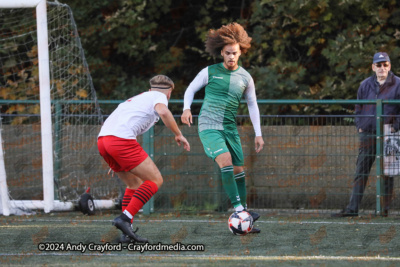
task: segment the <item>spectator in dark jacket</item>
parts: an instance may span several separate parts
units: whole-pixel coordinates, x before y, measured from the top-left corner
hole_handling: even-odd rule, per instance
[[[339,213],[332,214],[332,217],[345,217],[358,216],[359,208],[368,179],[371,168],[375,160],[376,150],[376,105],[356,105],[356,115],[358,115],[355,120],[360,142],[356,171],[350,203]],[[391,71],[391,65],[389,56],[383,52],[374,54],[372,68],[375,74],[361,82],[358,91],[357,98],[361,100],[367,99],[382,99],[389,100],[400,99],[400,78],[394,75]],[[390,124],[392,133],[398,131],[400,127],[400,122],[399,117],[392,117],[400,114],[400,106],[387,104],[383,106],[384,124]],[[393,177],[388,176],[384,176],[384,191],[383,216],[387,216],[393,192]]]

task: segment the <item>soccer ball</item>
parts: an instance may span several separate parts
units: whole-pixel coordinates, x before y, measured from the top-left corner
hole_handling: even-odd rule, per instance
[[[236,212],[232,213],[230,217],[229,216],[228,224],[230,231],[235,235],[245,235],[251,231],[253,227],[253,219],[251,215],[246,211],[239,211],[241,212]]]

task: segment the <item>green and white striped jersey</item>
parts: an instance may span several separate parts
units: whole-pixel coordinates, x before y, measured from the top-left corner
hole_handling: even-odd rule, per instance
[[[252,123],[257,137],[261,136],[260,119],[259,111],[256,98],[254,82],[250,74],[243,68],[239,66],[236,70],[232,71],[225,68],[222,62],[205,68],[199,73],[186,90],[184,98],[184,110],[189,109],[193,101],[194,94],[205,86],[205,96],[199,117],[199,132],[208,129],[231,131],[236,131],[236,120],[237,112],[242,96],[246,98]]]

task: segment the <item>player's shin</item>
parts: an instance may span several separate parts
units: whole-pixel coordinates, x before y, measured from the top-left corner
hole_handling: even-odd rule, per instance
[[[141,209],[158,190],[158,187],[154,182],[150,181],[145,181],[139,188],[135,190],[135,193],[134,193],[130,202],[123,213],[129,217],[132,221],[134,215]]]
[[[134,193],[135,193],[135,190],[127,188],[126,188],[122,201],[122,212],[125,211],[126,208],[130,202]]]

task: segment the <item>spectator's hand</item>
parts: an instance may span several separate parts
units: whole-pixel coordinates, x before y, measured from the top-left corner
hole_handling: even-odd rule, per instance
[[[364,132],[363,131],[361,128],[357,131],[360,133]]]
[[[255,139],[255,149],[256,153],[258,153],[263,149],[264,143],[263,138],[260,136],[256,136]]]
[[[187,109],[182,113],[181,118],[182,123],[187,124],[190,128],[190,126],[193,122],[192,121],[192,117],[191,110],[189,109]]]
[[[396,131],[392,125],[391,128],[391,133],[395,133]]]
[[[177,142],[178,146],[182,146],[180,145],[183,144],[184,149],[188,151],[190,151],[190,145],[189,143],[183,135],[177,135],[179,136],[175,136],[175,141]]]

